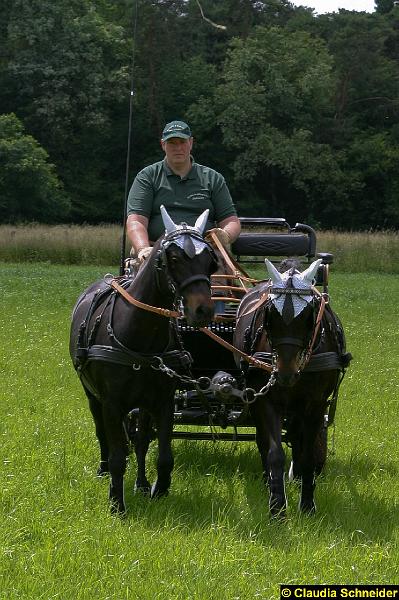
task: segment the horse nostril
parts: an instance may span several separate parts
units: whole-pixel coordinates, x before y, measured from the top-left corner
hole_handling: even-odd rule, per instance
[[[195,309],[193,316],[193,320],[196,326],[205,326],[211,322],[214,315],[213,307],[209,307],[200,305]]]
[[[213,307],[201,306],[199,306],[196,311],[196,317],[200,319],[204,319],[211,320],[214,314],[214,310]]]
[[[292,387],[297,382],[299,377],[299,372],[294,372],[296,373],[278,373],[278,382],[281,386],[286,387]]]

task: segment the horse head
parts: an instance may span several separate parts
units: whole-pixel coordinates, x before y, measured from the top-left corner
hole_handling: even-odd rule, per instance
[[[168,214],[165,208],[161,205],[161,212],[165,228],[165,235],[160,243],[160,256],[161,268],[167,279],[169,288],[183,301],[184,314],[188,324],[194,327],[202,327],[206,325],[212,320],[214,313],[214,306],[211,298],[210,277],[217,267],[217,260],[213,248],[204,240],[203,236],[209,211],[208,209],[199,216],[194,226],[190,226],[184,223],[176,225]]]
[[[313,281],[318,268],[321,263],[321,259],[314,261],[305,271],[301,272],[294,266],[283,273],[279,272],[269,260],[265,258],[265,263],[270,277],[269,298],[265,312],[264,329],[275,358],[277,381],[281,386],[290,387],[296,383],[301,373],[314,333],[317,314],[317,300],[314,292]]]

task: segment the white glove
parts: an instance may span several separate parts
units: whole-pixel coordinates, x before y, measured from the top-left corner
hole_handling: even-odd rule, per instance
[[[144,262],[152,252],[152,247],[144,247],[139,251],[137,256],[140,263],[144,263]]]
[[[230,237],[228,233],[228,232],[221,228],[215,228],[208,230],[208,231],[205,237],[205,238],[208,242],[211,238],[209,235],[210,233],[214,233],[224,247],[228,250],[230,249],[231,241]]]

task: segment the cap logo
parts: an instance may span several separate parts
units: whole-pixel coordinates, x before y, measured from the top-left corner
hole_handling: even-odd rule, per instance
[[[180,137],[184,139],[187,139],[191,137],[191,132],[189,126],[185,122],[181,121],[173,121],[166,124],[162,134],[162,138],[164,141],[172,137]]]
[[[174,125],[170,127],[166,130],[166,132],[178,130],[182,130],[186,128],[185,127],[178,125]]]

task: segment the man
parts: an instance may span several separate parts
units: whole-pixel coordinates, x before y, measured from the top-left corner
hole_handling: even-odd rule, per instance
[[[173,121],[165,126],[161,140],[161,145],[165,155],[163,160],[148,166],[138,173],[130,190],[127,206],[127,232],[133,247],[133,252],[142,264],[151,252],[151,243],[155,242],[164,232],[164,228],[160,212],[160,206],[164,205],[175,224],[185,222],[189,225],[194,225],[196,219],[205,209],[209,208],[209,215],[206,230],[213,230],[226,248],[238,237],[241,227],[230,193],[222,175],[210,168],[196,163],[191,155],[193,139],[189,126],[182,121]]]

